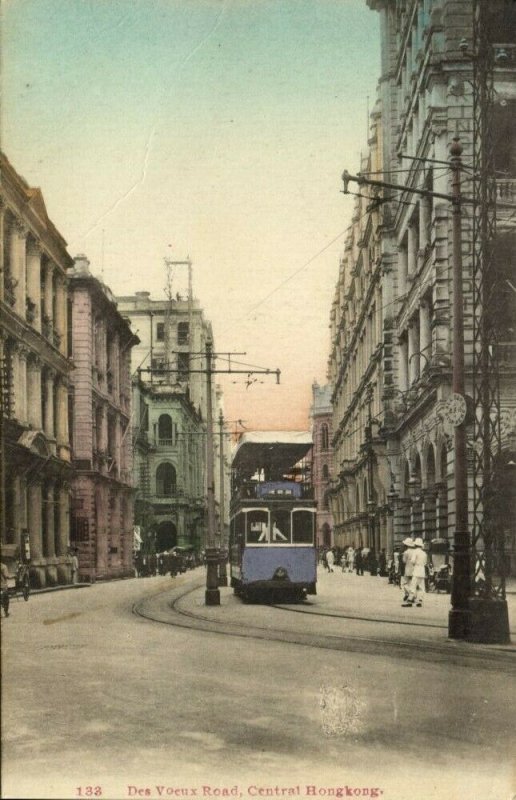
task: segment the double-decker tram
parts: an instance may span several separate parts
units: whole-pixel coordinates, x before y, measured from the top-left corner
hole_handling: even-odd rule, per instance
[[[235,451],[232,462],[232,492],[230,514],[230,564],[231,584],[235,593],[246,601],[263,599],[273,601],[305,598],[305,594],[316,594],[316,579],[317,561],[315,543],[315,519],[316,505],[305,459],[313,444],[310,433],[280,431],[276,432],[250,432],[243,435]]]

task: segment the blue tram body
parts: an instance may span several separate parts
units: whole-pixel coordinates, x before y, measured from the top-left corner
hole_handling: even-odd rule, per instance
[[[309,434],[277,432],[271,433],[260,432],[243,436],[233,459],[233,488],[231,506],[230,545],[230,565],[231,583],[236,594],[246,600],[260,597],[279,598],[294,597],[299,599],[308,594],[315,594],[317,563],[315,544],[315,506],[312,490],[306,480],[306,469],[302,466],[296,466],[311,448],[311,438]]]

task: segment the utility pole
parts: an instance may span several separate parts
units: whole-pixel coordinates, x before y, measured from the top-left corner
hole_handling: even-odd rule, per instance
[[[206,369],[207,391],[207,411],[206,415],[207,431],[207,452],[206,456],[207,470],[207,504],[208,524],[206,554],[207,570],[207,577],[205,595],[205,605],[220,605],[220,592],[218,586],[218,577],[217,570],[219,557],[215,542],[215,517],[214,476],[214,452],[212,410],[212,374],[213,370],[212,361],[213,356],[212,349],[212,340],[207,340],[206,345]]]
[[[225,489],[224,480],[225,476],[224,463],[224,417],[220,409],[219,418],[219,435],[220,475],[219,479],[220,483],[219,513],[220,519],[220,548],[221,550],[219,566],[219,586],[228,586],[227,568],[227,560],[225,526]]]

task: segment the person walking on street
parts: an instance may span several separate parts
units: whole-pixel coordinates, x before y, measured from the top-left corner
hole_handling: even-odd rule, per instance
[[[328,549],[326,556],[326,561],[328,572],[334,572],[333,565],[334,567],[335,558],[334,553],[332,549]]]
[[[364,568],[362,550],[358,547],[355,556],[355,560],[356,574],[363,576],[364,572]]]
[[[406,538],[403,543],[405,547],[401,561],[401,569],[402,571],[400,583],[400,587],[403,593],[402,606],[409,607],[412,605],[411,594],[411,584],[414,566],[413,564],[414,548],[414,541],[410,538]]]
[[[416,538],[414,545],[414,549],[412,561],[413,570],[410,588],[411,598],[411,602],[416,604],[417,607],[421,607],[423,602],[423,598],[425,590],[425,575],[427,560],[427,555],[424,549],[424,544],[421,538]]]
[[[349,546],[347,552],[346,558],[347,564],[347,568],[348,572],[352,573],[354,568],[355,552],[354,548],[351,546]]]

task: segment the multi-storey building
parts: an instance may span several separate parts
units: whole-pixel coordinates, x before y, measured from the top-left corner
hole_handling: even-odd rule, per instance
[[[478,334],[480,314],[494,334],[487,344],[498,353],[501,411],[494,406],[491,413],[501,420],[503,451],[495,456],[510,463],[516,427],[515,342],[516,293],[513,286],[514,212],[507,208],[514,199],[514,117],[515,107],[514,10],[506,0],[495,0],[482,8],[492,43],[489,54],[474,52],[474,12],[482,5],[471,0],[366,0],[381,16],[382,72],[379,85],[380,127],[376,126],[373,165],[362,170],[375,172],[372,178],[389,183],[389,188],[359,187],[371,200],[361,199],[350,234],[332,313],[333,348],[330,363],[334,394],[334,440],[336,451],[334,498],[343,525],[352,537],[350,513],[362,511],[361,523],[356,519],[355,534],[369,530],[370,543],[390,550],[409,533],[427,539],[452,537],[455,524],[453,417],[449,412],[452,391],[453,315],[453,235],[449,147],[456,136],[463,147],[461,241],[466,393],[478,402],[478,379],[483,367],[478,358],[478,343],[488,328]],[[483,229],[473,221],[489,209],[485,202],[475,206],[471,201],[490,168],[489,181],[497,176],[497,231],[486,250]],[[364,247],[349,250],[357,238],[367,247],[369,228],[377,242],[373,263],[380,269],[379,295],[367,293],[355,308]],[[495,105],[491,106],[494,159],[488,161],[489,146],[479,160],[481,124],[474,98],[488,97],[491,78],[495,87]],[[374,307],[380,314],[370,348],[355,374],[345,342],[354,347],[363,332],[363,321]],[[475,425],[470,425],[467,432],[470,481],[470,527],[479,511],[477,475],[472,468],[476,458]],[[506,544],[514,560],[514,496],[502,475],[495,488],[507,493]],[[485,271],[485,285],[491,284],[490,312],[485,314],[475,290],[479,265]],[[359,385],[372,384],[372,402],[360,398]],[[375,347],[379,347],[377,380],[372,379]],[[356,482],[361,456],[364,478]],[[489,76],[485,70],[485,59],[492,61]],[[354,426],[350,418],[361,404]],[[346,378],[351,385],[347,392],[341,388]],[[477,495],[472,492],[473,479],[477,482]]]
[[[335,544],[333,534],[333,520],[330,505],[329,493],[332,470],[332,458],[333,452],[331,447],[332,429],[331,386],[319,386],[315,381],[312,386],[312,404],[310,413],[311,419],[313,444],[311,458],[312,482],[317,507],[316,518],[316,542],[318,546],[331,547]]]
[[[19,545],[21,553],[30,558],[31,582],[37,587],[66,583],[71,580],[69,541],[70,484],[72,476],[68,419],[69,412],[68,391],[70,373],[66,271],[72,261],[66,250],[66,243],[47,215],[41,190],[30,187],[15,170],[4,155],[0,155],[2,177],[0,217],[1,242],[0,317],[1,321],[0,352],[2,363],[2,477],[2,495],[0,499],[1,542]]]
[[[207,395],[206,388],[206,346],[213,338],[210,324],[205,318],[198,301],[192,298],[152,300],[149,292],[138,292],[133,296],[118,297],[119,308],[130,320],[141,342],[132,352],[133,394],[136,414],[133,422],[134,462],[135,483],[138,489],[136,499],[136,521],[146,546],[159,552],[176,545],[200,550],[204,546],[206,534],[206,472],[205,468]],[[218,401],[214,385],[212,399],[214,429],[216,429]]]
[[[140,340],[132,333],[129,323],[120,313],[113,295],[103,282],[91,274],[87,257],[78,255],[72,268],[68,270],[71,319],[71,334],[72,352],[75,368],[72,374],[73,421],[72,447],[76,472],[73,487],[71,542],[78,550],[80,576],[88,580],[133,576],[133,505],[131,415],[131,349]]]
[[[392,307],[392,292],[382,241],[383,205],[364,191],[355,200],[354,212],[339,270],[339,275],[330,317],[331,345],[329,375],[332,391],[333,418],[332,422],[334,462],[330,495],[334,524],[335,543],[340,547],[366,545],[377,550],[386,547],[387,531],[390,526],[388,501],[389,483],[385,476],[385,445],[379,434],[381,415],[385,360],[383,356],[390,346],[389,311]],[[382,144],[381,112],[378,103],[371,116],[371,132],[368,155],[362,159],[361,168],[364,173],[377,176],[381,170]]]

